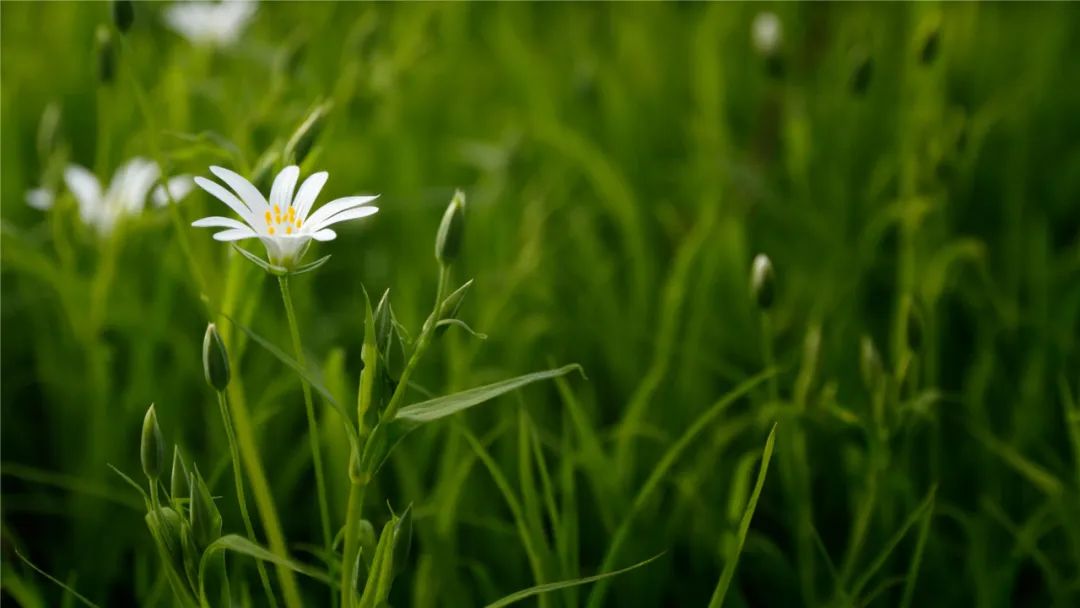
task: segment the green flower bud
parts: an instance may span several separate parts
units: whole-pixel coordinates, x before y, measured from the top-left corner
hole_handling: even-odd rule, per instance
[[[48,104],[43,113],[38,127],[36,143],[39,158],[43,161],[49,157],[56,144],[56,137],[59,130],[61,115],[60,106],[54,102]]]
[[[199,549],[204,549],[221,535],[222,523],[222,518],[214,502],[210,492],[196,466],[190,478],[191,495],[190,516],[193,537]]]
[[[865,335],[861,338],[860,345],[860,371],[867,389],[872,392],[876,390],[882,380],[884,373],[883,365],[879,354],[871,338]]]
[[[436,238],[435,252],[436,258],[441,264],[446,265],[452,263],[458,256],[463,239],[465,204],[465,194],[458,189],[454,195],[445,212],[438,230]]]
[[[132,27],[134,20],[134,8],[132,0],[114,0],[112,4],[114,22],[118,30],[122,33],[128,32]]]
[[[753,261],[751,273],[751,292],[760,310],[768,310],[772,306],[774,299],[774,273],[771,261],[766,254],[758,254]]]
[[[928,32],[923,40],[919,54],[920,61],[925,65],[932,64],[938,55],[940,46],[941,31],[939,26],[935,26]]]
[[[189,474],[178,447],[174,447],[174,454],[172,465],[170,483],[170,497],[175,505],[179,500],[189,498],[190,496]]]
[[[145,475],[154,483],[159,478],[163,470],[164,464],[164,442],[162,434],[157,418],[154,404],[151,404],[145,415],[142,429],[140,454],[142,467]]]
[[[873,59],[868,55],[863,55],[858,60],[855,65],[852,75],[851,82],[852,91],[855,95],[860,96],[864,95],[868,88],[872,80],[873,72]]]
[[[96,46],[98,62],[98,74],[100,82],[104,84],[111,84],[115,78],[116,52],[112,33],[108,27],[101,25],[96,32]]]
[[[376,339],[376,345],[379,352],[386,356],[389,352],[391,340],[394,329],[394,321],[389,296],[391,290],[387,289],[382,296],[379,301],[374,312],[374,324]]]
[[[205,379],[209,385],[219,392],[225,391],[230,381],[230,369],[228,355],[223,342],[214,323],[209,323],[204,338],[202,354]]]
[[[145,520],[155,540],[160,546],[173,570],[182,575],[185,571],[184,543],[185,537],[191,534],[187,523],[179,513],[172,508],[166,506],[146,514]]]

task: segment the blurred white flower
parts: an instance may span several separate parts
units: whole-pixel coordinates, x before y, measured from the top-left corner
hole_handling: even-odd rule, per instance
[[[764,12],[756,14],[752,24],[752,37],[754,46],[759,53],[769,55],[777,51],[782,41],[782,25],[777,15],[771,12]]]
[[[197,45],[220,46],[229,46],[238,40],[243,30],[254,15],[257,9],[256,2],[248,0],[227,0],[220,2],[207,2],[195,1],[174,3],[165,10],[164,18],[168,27]]]
[[[84,223],[94,228],[103,236],[110,234],[121,217],[140,214],[144,209],[147,197],[160,175],[160,171],[156,163],[137,157],[120,166],[115,173],[109,187],[104,191],[97,177],[87,169],[78,165],[69,165],[64,172],[64,181],[77,202],[80,216]],[[167,187],[174,200],[181,200],[192,188],[190,176],[178,176],[167,180]],[[168,199],[162,186],[156,186],[153,193],[153,198],[158,207],[166,203]],[[43,195],[34,195],[38,204],[46,200]],[[28,192],[28,203],[35,206]]]
[[[55,194],[52,190],[42,187],[27,190],[26,197],[26,202],[31,207],[43,211],[50,209],[52,206],[55,198]]]
[[[336,233],[327,227],[340,222],[366,217],[377,212],[378,208],[365,205],[379,196],[350,196],[331,201],[309,215],[315,200],[328,178],[328,172],[318,172],[308,177],[294,194],[300,171],[298,166],[285,167],[275,178],[268,201],[251,182],[232,171],[213,165],[209,170],[234,191],[227,190],[216,182],[200,177],[194,178],[197,185],[227,205],[245,221],[218,216],[204,218],[192,223],[196,227],[225,228],[212,236],[216,240],[225,242],[258,237],[265,246],[271,263],[288,268],[297,262],[312,239],[320,241],[329,241],[336,238]]]

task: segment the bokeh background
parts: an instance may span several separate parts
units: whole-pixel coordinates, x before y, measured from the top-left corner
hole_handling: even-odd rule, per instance
[[[355,400],[364,294],[390,289],[397,316],[415,334],[434,292],[433,233],[455,187],[468,196],[467,241],[456,279],[476,278],[462,315],[487,341],[448,331],[420,371],[419,382],[433,391],[456,390],[558,364],[579,362],[589,377],[528,389],[408,437],[369,493],[365,511],[378,528],[394,508],[413,502],[417,518],[412,557],[391,598],[395,606],[475,606],[535,583],[596,573],[619,526],[630,516],[618,566],[666,553],[634,574],[613,579],[602,603],[613,606],[693,606],[707,603],[727,556],[769,429],[777,421],[776,450],[727,604],[734,606],[863,605],[1065,606],[1080,603],[1080,60],[1080,10],[1069,4],[422,4],[262,3],[235,44],[194,44],[164,25],[165,4],[137,3],[131,32],[115,33],[108,3],[3,3],[0,9],[2,448],[3,601],[26,606],[74,605],[69,597],[14,556],[14,549],[102,606],[171,606],[137,495],[105,465],[138,475],[139,428],[148,403],[155,402],[166,438],[207,469],[229,532],[241,530],[228,472],[228,452],[212,393],[203,382],[199,346],[212,311],[228,310],[275,344],[289,344],[275,282],[189,222],[227,210],[200,190],[170,210],[149,208],[105,239],[83,226],[59,175],[68,161],[87,166],[104,180],[133,155],[160,159],[169,174],[205,175],[217,163],[252,177],[319,103],[333,105],[302,167],[331,173],[323,198],[378,191],[382,211],[316,248],[330,263],[293,281],[308,358],[343,404]],[[299,559],[317,564],[318,518],[298,380],[270,355],[226,329],[290,544]],[[688,437],[696,420],[729,391],[764,368],[762,323],[748,288],[751,259],[762,251],[774,261],[776,296],[769,323],[779,372],[775,399],[760,385]],[[320,405],[335,521],[344,515],[346,444],[333,413]],[[775,13],[782,30],[774,48],[754,44],[753,20],[763,12]],[[262,605],[252,564],[234,559],[234,590]],[[56,204],[44,213],[25,204],[26,191],[42,185],[56,189]],[[585,587],[545,597],[545,606],[584,606],[594,588]],[[112,79],[102,81],[99,27],[113,34]],[[654,492],[636,499],[661,460],[675,451]],[[498,469],[480,463],[465,431],[483,439]],[[860,352],[864,336],[877,347],[882,373]],[[494,471],[526,513],[514,515]],[[311,581],[302,581],[311,603],[325,596]],[[542,577],[522,544],[531,537]],[[922,339],[908,340],[913,316]]]

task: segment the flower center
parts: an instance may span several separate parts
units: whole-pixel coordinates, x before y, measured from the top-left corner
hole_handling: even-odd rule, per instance
[[[287,236],[299,231],[302,224],[302,220],[298,219],[294,208],[290,206],[283,214],[280,205],[274,205],[273,212],[269,210],[265,212],[265,218],[268,234],[273,237],[279,230],[283,230]]]

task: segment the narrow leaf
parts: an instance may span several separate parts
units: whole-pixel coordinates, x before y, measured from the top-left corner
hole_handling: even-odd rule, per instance
[[[208,546],[203,555],[200,565],[200,571],[206,566],[208,558],[214,553],[227,550],[288,568],[298,573],[302,574],[329,585],[337,585],[327,574],[290,558],[280,556],[257,544],[244,537],[234,534],[229,534],[218,539]]]
[[[714,593],[709,605],[710,608],[720,608],[723,604],[724,599],[733,577],[761,492],[763,488],[772,454],[774,445],[776,424],[774,423],[766,442],[755,486],[742,516],[738,530],[737,541],[731,553],[728,557]]]
[[[436,325],[437,328],[453,326],[459,327],[473,336],[481,340],[486,340],[489,336],[484,333],[476,331],[463,321],[455,318],[447,318],[439,321]]]
[[[571,364],[556,369],[533,373],[456,393],[451,395],[439,397],[402,408],[394,419],[420,424],[437,420],[480,404],[532,383],[565,375],[576,370],[583,373],[581,365]]]
[[[648,559],[619,570],[587,577],[566,580],[538,585],[515,592],[487,605],[485,608],[501,608],[533,596],[557,590],[586,584],[606,578],[617,576],[644,566],[654,561],[664,554],[660,553]]]
[[[46,572],[31,562],[16,549],[13,549],[16,555],[31,568],[55,584],[62,588],[85,605],[94,608],[101,608],[87,598],[76,591],[68,585]]]

